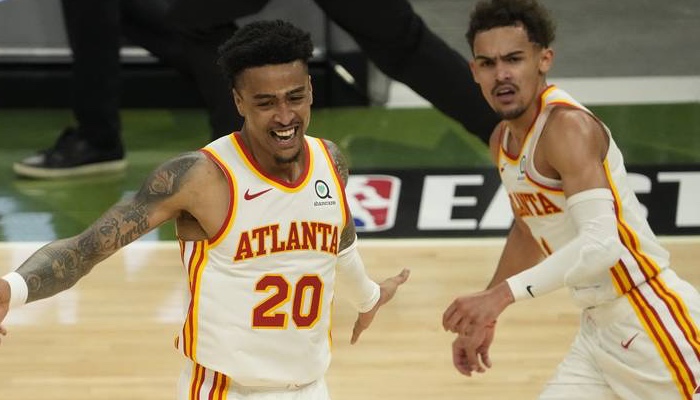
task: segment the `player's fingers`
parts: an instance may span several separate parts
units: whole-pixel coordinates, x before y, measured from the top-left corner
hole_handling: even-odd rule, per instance
[[[353,329],[350,342],[351,344],[355,344],[359,338],[360,335],[365,328],[366,327],[363,327],[361,322],[359,318],[358,318],[355,323]]]
[[[444,315],[443,320],[443,325],[444,329],[452,332],[459,333],[463,333],[460,330],[460,324],[469,324],[468,316],[466,316],[461,312],[457,301],[455,300],[448,308]]]
[[[453,364],[458,371],[463,374],[467,376],[471,376],[471,371],[467,365],[464,351],[461,347],[459,342],[460,338],[456,338],[452,345]]]
[[[0,325],[0,334],[4,336],[7,334],[7,330],[6,329],[4,326]]]
[[[449,322],[456,309],[455,303],[453,301],[444,312],[443,314],[442,323],[444,330],[449,330],[450,324],[449,326]]]
[[[484,372],[484,369],[480,362],[479,358],[479,354],[477,350],[479,346],[481,341],[479,338],[472,336],[462,336],[464,341],[463,344],[463,348],[465,353],[465,357],[468,368],[472,371],[480,372]]]
[[[465,352],[465,356],[467,367],[470,371],[479,372],[483,372],[483,369],[480,364],[477,353],[472,350],[466,350]]]
[[[406,268],[404,268],[395,278],[397,285],[401,285],[401,284],[405,283],[410,275],[410,270]]]
[[[455,333],[461,333],[459,329],[464,320],[461,314],[457,312],[454,312],[449,318],[446,322],[444,326],[445,329]]]
[[[489,354],[488,347],[484,348],[482,348],[479,353],[482,362],[487,368],[491,368],[492,366],[491,360]]]
[[[479,373],[483,373],[486,372],[486,367],[484,362],[483,353],[480,351],[476,351],[475,357],[476,361],[476,367],[475,371]]]

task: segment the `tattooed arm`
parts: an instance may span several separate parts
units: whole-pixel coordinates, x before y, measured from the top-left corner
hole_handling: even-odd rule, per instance
[[[153,171],[133,198],[116,204],[108,210],[83,232],[73,237],[54,241],[44,246],[27,259],[16,271],[25,279],[29,289],[27,303],[54,295],[73,286],[77,281],[91,271],[94,266],[120,249],[170,219],[177,217],[180,212],[188,207],[187,191],[183,190],[193,178],[193,166],[202,162],[203,156],[198,153],[188,153],[164,163]]]
[[[328,140],[324,140],[333,161],[343,182],[344,185],[347,185],[349,171],[347,159],[336,144]],[[349,220],[341,234],[339,249],[341,251],[347,248],[354,243],[356,235],[356,229],[353,218],[349,214]]]

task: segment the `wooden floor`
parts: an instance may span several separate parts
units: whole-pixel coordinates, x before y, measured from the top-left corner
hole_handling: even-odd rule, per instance
[[[408,266],[413,274],[393,302],[382,311],[372,327],[354,347],[348,344],[355,315],[343,301],[337,301],[334,313],[334,357],[327,379],[334,400],[451,399],[533,399],[566,351],[578,325],[578,314],[564,291],[514,305],[501,317],[492,351],[493,368],[485,374],[470,379],[460,375],[452,368],[450,348],[452,336],[441,329],[441,313],[456,295],[481,289],[489,279],[503,243],[497,240],[361,241],[361,249],[369,272],[377,281]],[[98,267],[73,289],[54,298],[31,304],[12,312],[4,324],[10,331],[0,348],[0,400],[96,400],[173,399],[175,384],[182,360],[172,347],[172,337],[180,325],[183,277],[175,244],[147,242],[134,244]],[[663,239],[672,254],[672,264],[678,273],[696,286],[700,286],[700,238]],[[32,244],[0,244],[0,274],[13,269],[38,245]]]

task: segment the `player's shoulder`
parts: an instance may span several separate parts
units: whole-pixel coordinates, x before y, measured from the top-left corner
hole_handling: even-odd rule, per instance
[[[322,138],[321,140],[326,148],[333,163],[335,167],[339,173],[344,182],[346,182],[349,174],[349,166],[348,161],[345,155],[341,149],[337,144],[332,141],[328,139]]]
[[[320,138],[321,141],[331,157],[332,160],[337,164],[339,160],[345,159],[345,156],[340,148],[336,143],[329,139],[324,138]]]
[[[182,153],[165,161],[156,169],[155,174],[160,176],[164,179],[179,179],[180,184],[195,184],[199,182],[208,181],[211,183],[211,178],[223,177],[222,171],[216,162],[204,152],[199,150]]]
[[[323,144],[324,146],[330,150],[337,151],[339,151],[339,148],[337,144],[333,141],[329,139],[325,138],[318,138]],[[316,139],[313,137],[307,136],[307,138]]]
[[[568,105],[554,105],[547,119],[547,123],[545,127],[562,128],[589,127],[593,127],[600,124],[595,117],[590,111],[579,107]]]
[[[569,149],[577,149],[581,151],[586,148],[594,149],[603,155],[607,149],[609,139],[603,124],[590,112],[582,108],[563,105],[565,106],[557,106],[552,110],[544,128],[540,142],[545,148],[549,148],[555,152],[559,152]]]
[[[173,157],[166,161],[163,165],[169,165],[173,167],[177,167],[189,169],[193,167],[205,167],[213,164],[214,162],[204,152],[200,150],[192,151],[185,152]]]

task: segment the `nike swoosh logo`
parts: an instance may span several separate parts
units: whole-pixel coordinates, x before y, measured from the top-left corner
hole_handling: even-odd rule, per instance
[[[526,288],[527,292],[531,295],[530,296],[534,298],[535,297],[531,290],[532,286],[533,285],[527,285]]]
[[[639,332],[638,332],[633,336],[626,342],[621,342],[621,346],[625,349],[627,350],[628,349],[630,345],[639,334]]]
[[[256,198],[272,190],[272,188],[268,188],[259,192],[253,193],[249,193],[249,189],[248,188],[244,194],[244,199],[247,200],[251,200]]]

